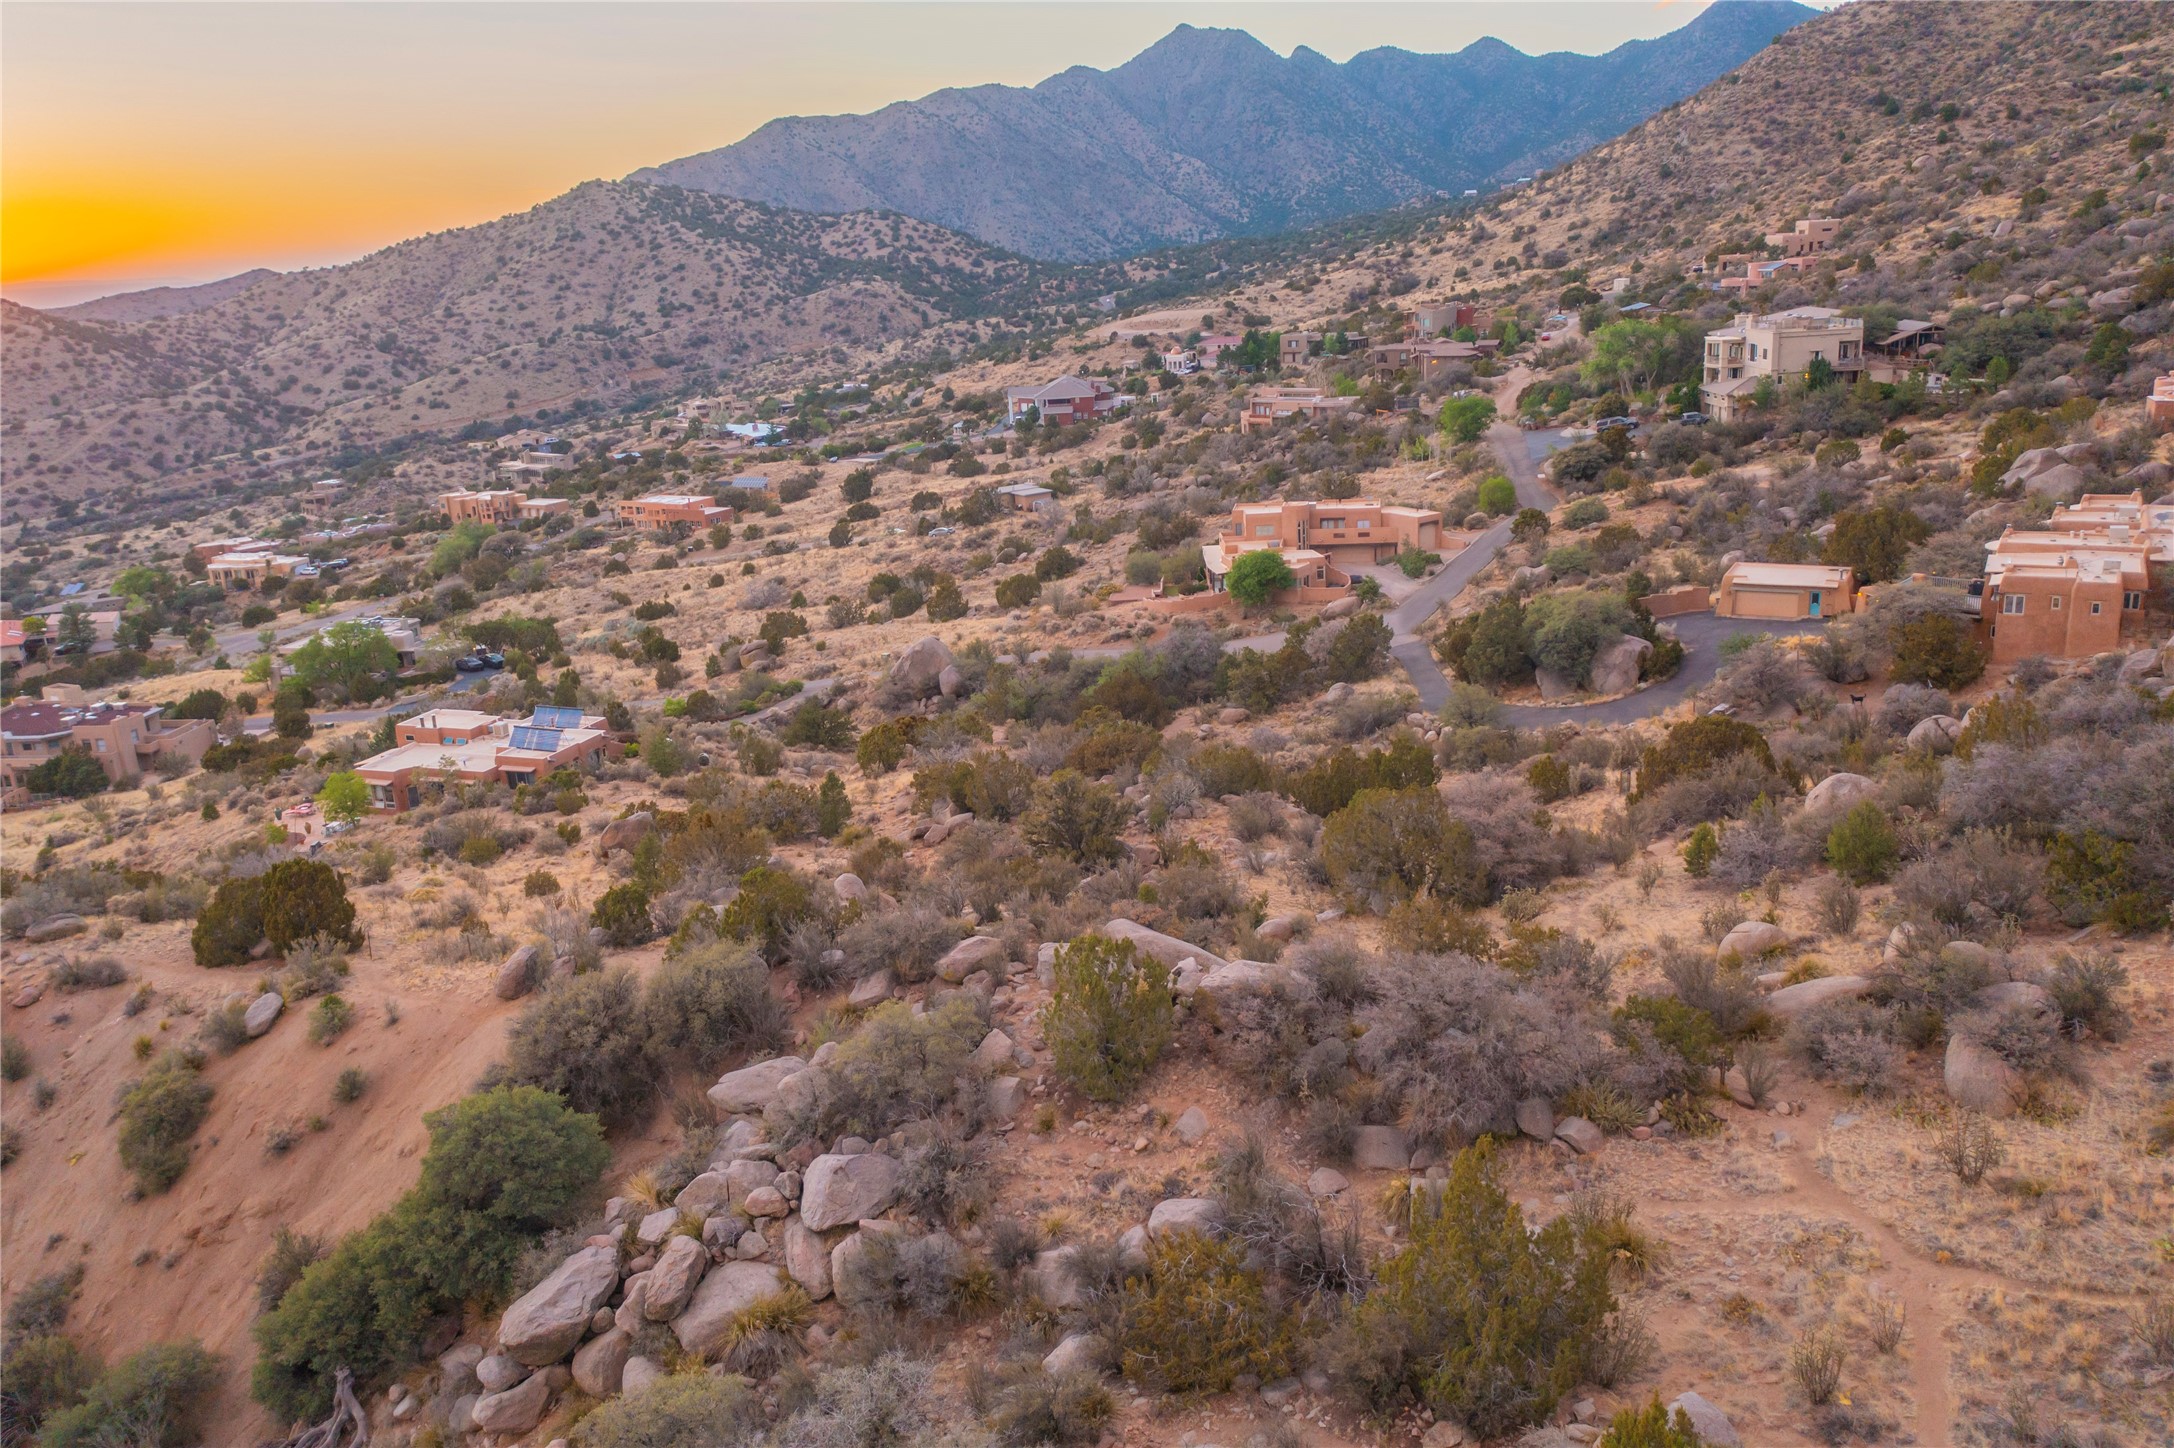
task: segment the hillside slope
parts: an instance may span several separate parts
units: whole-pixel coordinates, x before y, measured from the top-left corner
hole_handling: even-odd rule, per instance
[[[269,277],[213,307],[135,324],[97,323],[0,304],[6,391],[5,465],[21,496],[78,496],[86,490],[177,475],[245,449],[375,447],[417,431],[452,432],[476,420],[665,388],[709,372],[809,348],[906,336],[942,319],[1024,297],[1047,279],[1040,268],[934,226],[895,215],[811,216],[693,192],[626,183],[591,183],[529,211],[483,225],[407,241],[345,266]]]
[[[100,322],[141,322],[201,310],[229,299],[261,281],[279,274],[268,268],[256,268],[236,275],[191,286],[161,286],[107,295],[68,306],[50,309],[53,314],[74,320]]]
[[[1593,57],[1567,53],[1530,56],[1488,39],[1453,55],[1422,55],[1384,47],[1339,65],[1303,46],[1286,60],[1242,31],[1179,28],[1136,58],[1105,73],[1078,66],[1029,89],[994,85],[944,91],[867,115],[777,119],[737,144],[638,172],[634,177],[814,211],[900,210],[1031,256],[1087,260],[1220,236],[1267,233],[1515,176],[1584,150],[1714,79],[1813,12],[1778,0],[1725,0],[1676,32]]]

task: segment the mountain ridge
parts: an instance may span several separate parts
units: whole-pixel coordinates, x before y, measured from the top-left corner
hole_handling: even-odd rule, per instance
[[[896,210],[1040,260],[1093,261],[1220,237],[1267,234],[1511,178],[1584,150],[1698,90],[1815,12],[1790,0],[1722,0],[1676,31],[1592,56],[1560,51],[1531,57],[1489,36],[1447,56],[1376,47],[1340,64],[1303,45],[1284,58],[1245,31],[1183,25],[1108,72],[1075,65],[1030,87],[953,87],[858,116],[778,117],[735,144],[636,171],[629,179],[732,195],[804,211]],[[1532,94],[1547,105],[1507,104]]]

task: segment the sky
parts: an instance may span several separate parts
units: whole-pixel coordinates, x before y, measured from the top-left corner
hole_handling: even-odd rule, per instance
[[[1243,28],[1283,54],[1304,43],[1338,61],[1377,45],[1450,52],[1490,34],[1526,51],[1598,51],[1681,27],[1704,7],[1700,0],[1522,0],[1511,3],[1401,3],[1397,0],[1180,0],[1067,3],[800,0],[796,3],[539,3],[44,3],[10,0],[0,7],[0,294],[29,305],[60,305],[121,290],[207,281],[262,265],[284,270],[345,261],[411,236],[482,222],[535,205],[579,184],[731,143],[777,115],[863,112],[954,84],[1030,84],[1073,65],[1113,67],[1182,23]]]

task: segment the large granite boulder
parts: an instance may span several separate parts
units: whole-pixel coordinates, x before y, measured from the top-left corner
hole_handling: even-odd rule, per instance
[[[1743,1448],[1742,1440],[1725,1413],[1712,1403],[1695,1392],[1684,1392],[1669,1404],[1671,1418],[1678,1409],[1688,1417],[1702,1444],[1709,1448]]]
[[[284,1009],[284,998],[277,992],[265,992],[254,999],[245,1012],[243,1022],[246,1035],[253,1039],[265,1035],[281,1016]]]
[[[1030,1290],[1051,1308],[1066,1309],[1083,1305],[1086,1299],[1073,1265],[1082,1251],[1076,1244],[1047,1249],[1037,1254],[1026,1275]]]
[[[80,914],[64,913],[45,918],[29,926],[23,933],[24,941],[31,944],[49,943],[84,933],[88,929],[87,921]]]
[[[1752,920],[1739,923],[1727,932],[1718,948],[1717,956],[1724,959],[1732,955],[1744,960],[1751,960],[1783,949],[1788,944],[1788,935],[1779,927],[1769,922]]]
[[[977,935],[969,937],[952,946],[937,963],[935,969],[939,978],[954,984],[961,982],[974,971],[999,966],[1007,955],[1007,949],[1003,942],[994,937]]]
[[[831,1250],[820,1235],[810,1229],[798,1217],[788,1221],[784,1229],[783,1255],[786,1272],[813,1300],[821,1301],[832,1292]]]
[[[538,1373],[505,1391],[480,1397],[471,1410],[471,1423],[474,1431],[517,1434],[534,1429],[541,1420],[551,1397],[551,1385],[546,1375]]]
[[[1837,772],[1820,781],[1806,794],[1805,808],[1808,813],[1846,809],[1876,792],[1876,782],[1867,776],[1848,772]]]
[[[1570,698],[1578,692],[1576,680],[1550,669],[1542,667],[1535,670],[1535,681],[1543,701],[1554,702]]]
[[[781,1291],[779,1269],[768,1263],[730,1259],[708,1271],[683,1312],[671,1322],[672,1330],[685,1350],[707,1356],[712,1354],[722,1343],[734,1319],[750,1307]]]
[[[501,1319],[499,1335],[504,1352],[528,1367],[538,1368],[560,1361],[579,1343],[597,1309],[607,1302],[619,1284],[618,1253],[612,1246],[586,1247],[574,1253],[540,1283],[509,1306]]]
[[[1947,715],[1933,715],[1922,720],[1913,726],[1906,737],[1908,747],[1944,754],[1951,750],[1964,729],[1963,721]]]
[[[534,944],[519,946],[510,953],[499,969],[494,984],[494,993],[498,999],[505,1001],[516,1000],[527,994],[534,984],[539,951]]]
[[[1189,957],[1211,973],[1227,963],[1223,958],[1178,938],[1156,931],[1131,920],[1119,917],[1111,919],[1100,932],[1112,938],[1131,942],[1139,953],[1150,956],[1174,970],[1181,961]]]
[[[1961,1035],[1950,1037],[1945,1055],[1943,1078],[1948,1095],[1960,1106],[1998,1119],[2013,1115],[2017,1108],[2017,1095],[2021,1082],[2016,1072],[1993,1052]]]
[[[802,1221],[810,1230],[825,1231],[879,1215],[896,1199],[904,1173],[899,1161],[881,1153],[867,1152],[852,1156],[829,1154],[816,1157],[804,1175],[800,1208]]]
[[[775,1097],[781,1084],[789,1077],[807,1068],[807,1062],[798,1056],[781,1056],[727,1073],[706,1093],[719,1120],[732,1116],[760,1114]]]
[[[1366,1125],[1358,1128],[1353,1146],[1353,1166],[1362,1171],[1404,1171],[1409,1168],[1411,1156],[1410,1145],[1403,1132],[1394,1126],[1380,1125]]]
[[[1653,650],[1651,642],[1641,637],[1619,634],[1614,640],[1603,646],[1593,659],[1589,675],[1592,692],[1608,695],[1626,693],[1637,685],[1643,660]]]
[[[666,1322],[677,1316],[691,1299],[709,1264],[707,1254],[698,1238],[681,1234],[670,1237],[665,1243],[648,1275],[645,1314],[651,1321]]]
[[[1177,1231],[1213,1232],[1221,1225],[1222,1209],[1220,1201],[1214,1198],[1171,1198],[1160,1202],[1151,1212],[1147,1227],[1150,1238],[1159,1238]]]
[[[600,834],[596,848],[600,858],[607,858],[615,849],[631,851],[655,828],[654,813],[645,810],[636,812],[608,824]]]
[[[598,1399],[613,1396],[620,1391],[624,1372],[631,1353],[632,1338],[628,1333],[615,1326],[582,1346],[575,1354],[572,1363],[573,1383],[585,1394]]]
[[[1766,997],[1762,1004],[1768,1014],[1785,1021],[1795,1019],[1814,1007],[1832,1001],[1861,997],[1871,988],[1871,979],[1860,975],[1839,975],[1808,980],[1776,990]]]
[[[943,671],[956,665],[952,651],[935,635],[925,635],[909,645],[886,673],[887,685],[916,699],[938,693]]]

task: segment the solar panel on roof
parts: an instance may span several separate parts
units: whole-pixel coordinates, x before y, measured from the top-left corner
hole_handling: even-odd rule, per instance
[[[536,727],[555,730],[581,727],[584,716],[581,708],[565,706],[539,706],[534,711],[531,723]]]
[[[559,730],[517,726],[511,732],[512,748],[552,753],[558,749],[561,735]]]

